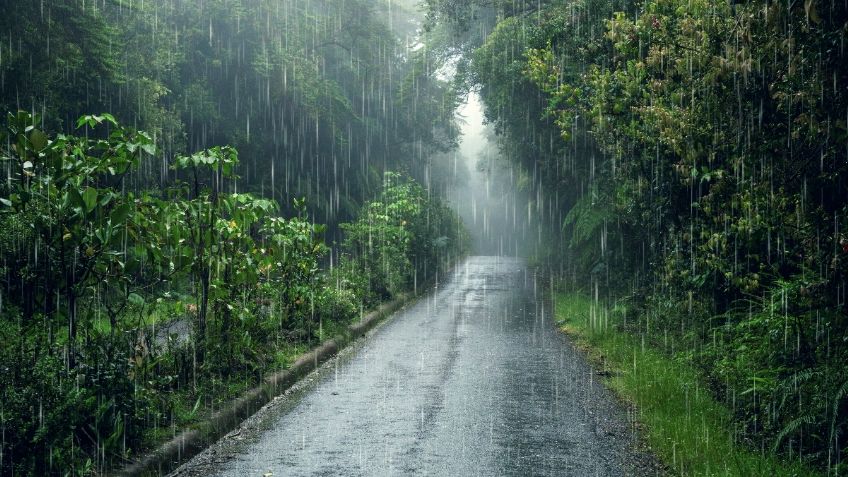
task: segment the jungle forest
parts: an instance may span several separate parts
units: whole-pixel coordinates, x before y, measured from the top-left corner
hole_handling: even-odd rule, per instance
[[[848,475],[848,1],[838,0],[0,0],[0,382],[0,475],[594,475],[767,476]]]

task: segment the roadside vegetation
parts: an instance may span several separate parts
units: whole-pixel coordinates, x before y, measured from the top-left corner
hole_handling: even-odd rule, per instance
[[[388,172],[376,197],[365,204],[353,222],[343,224],[345,239],[337,266],[323,272],[319,264],[328,250],[321,237],[324,227],[307,220],[303,200],[294,200],[298,216],[283,217],[275,201],[233,191],[239,155],[230,147],[214,148],[172,160],[177,178],[169,188],[136,193],[127,190],[127,182],[144,156],[156,153],[149,135],[121,127],[110,115],[82,117],[77,125],[91,136],[48,135],[37,128],[38,119],[23,112],[9,117],[2,157],[11,175],[0,188],[2,241],[3,306],[0,315],[0,347],[4,469],[16,474],[84,473],[107,470],[184,427],[241,390],[257,384],[266,372],[286,367],[300,353],[358,319],[364,311],[428,282],[465,252],[465,234],[456,215],[407,176]]]
[[[448,178],[429,156],[450,147],[455,136],[451,87],[437,79],[426,48],[410,49],[416,38],[416,17],[410,2],[295,0],[266,1],[214,0],[201,2],[56,0],[3,2],[0,28],[0,334],[0,475],[100,475],[115,469],[217,409],[222,402],[257,384],[265,373],[287,367],[304,351],[336,334],[381,302],[420,289],[465,251],[465,234],[456,216],[438,199]]]
[[[682,344],[668,341],[656,344],[627,325],[627,307],[593,300],[583,294],[571,292],[556,292],[554,298],[557,321],[562,330],[574,338],[577,345],[588,352],[600,375],[608,376],[606,382],[624,402],[633,403],[634,423],[642,429],[646,443],[660,458],[674,475],[723,476],[795,476],[820,475],[815,470],[797,460],[788,462],[770,453],[751,448],[745,440],[745,435],[733,418],[733,410],[713,397],[696,369],[685,360],[669,356],[667,351]]]
[[[732,413],[735,442],[746,443],[753,452],[807,464],[831,475],[845,475],[848,455],[848,311],[845,296],[848,274],[848,155],[846,41],[847,6],[819,0],[791,3],[654,0],[632,3],[607,0],[481,1],[430,0],[431,18],[458,31],[489,31],[484,40],[469,45],[465,85],[478,89],[501,140],[503,156],[526,169],[533,211],[548,222],[537,245],[536,262],[550,269],[565,290],[580,290],[602,302],[627,307],[628,330],[672,365],[683,363],[696,372],[705,392]]]

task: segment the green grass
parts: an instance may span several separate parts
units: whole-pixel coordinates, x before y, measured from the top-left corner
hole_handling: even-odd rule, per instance
[[[273,355],[273,361],[270,371],[289,369],[296,361],[299,358],[311,348],[306,343],[292,343],[281,347],[276,350]]]
[[[712,397],[701,382],[698,374],[690,365],[673,359],[648,344],[641,338],[623,331],[617,325],[619,313],[612,313],[605,307],[580,294],[559,292],[555,296],[556,319],[564,331],[576,338],[578,346],[587,350],[592,360],[608,372],[607,385],[624,400],[633,403],[636,409],[636,417],[644,429],[643,434],[647,443],[668,468],[672,475],[695,476],[807,476],[821,475],[798,463],[788,463],[771,454],[754,451],[735,441],[731,412]]]

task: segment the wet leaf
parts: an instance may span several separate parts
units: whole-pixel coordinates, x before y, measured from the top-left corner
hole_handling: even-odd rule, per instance
[[[92,212],[97,205],[97,199],[98,193],[96,189],[92,187],[88,187],[82,194],[82,200],[84,204],[86,212]]]
[[[36,151],[40,151],[47,145],[48,141],[47,135],[43,132],[35,128],[30,135],[30,141]]]
[[[123,204],[114,209],[110,217],[110,219],[113,225],[123,224],[132,210],[132,204]]]

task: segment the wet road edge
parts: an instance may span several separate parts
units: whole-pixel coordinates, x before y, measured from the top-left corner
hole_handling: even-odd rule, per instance
[[[168,441],[119,470],[114,475],[130,477],[166,475],[239,427],[243,422],[293,386],[335,355],[406,305],[428,294],[439,282],[438,276],[436,281],[425,287],[420,287],[416,293],[405,293],[362,316],[361,320],[349,326],[347,335],[338,335],[300,356],[290,368],[271,373],[264,378],[262,383],[229,402],[207,419],[184,430]],[[441,273],[439,277],[449,277],[455,267],[451,267]]]

